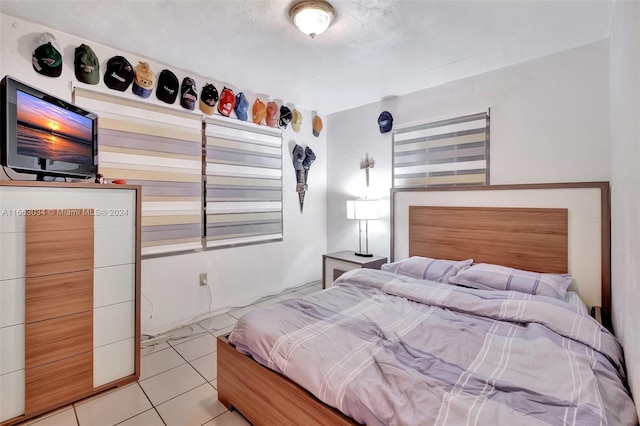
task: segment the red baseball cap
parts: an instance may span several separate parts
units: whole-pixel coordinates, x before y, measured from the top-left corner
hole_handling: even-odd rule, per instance
[[[236,103],[236,99],[234,94],[232,90],[226,87],[222,90],[218,104],[218,111],[220,114],[228,117],[234,109]]]
[[[273,127],[278,127],[278,122],[280,115],[280,110],[276,102],[270,101],[272,102],[268,102],[266,109],[267,114],[266,118],[266,122],[268,126]]]

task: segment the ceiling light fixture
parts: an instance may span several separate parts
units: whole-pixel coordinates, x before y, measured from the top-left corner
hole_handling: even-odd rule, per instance
[[[334,8],[327,2],[323,0],[305,0],[293,5],[289,11],[289,15],[293,23],[302,32],[313,38],[317,35],[322,33],[328,28],[335,16]]]

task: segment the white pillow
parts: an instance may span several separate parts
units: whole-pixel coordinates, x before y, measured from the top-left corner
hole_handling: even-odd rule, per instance
[[[516,269],[498,265],[481,263],[472,266],[453,277],[449,278],[449,283],[480,289],[497,290],[507,290],[536,295],[542,295],[556,298],[564,301],[566,290],[570,285],[572,278],[570,274],[560,274],[540,273]]]
[[[449,278],[466,269],[473,263],[472,259],[460,261],[435,259],[416,256],[392,263],[385,264],[381,266],[381,270],[390,272],[414,278],[423,279],[443,283],[448,283]]]

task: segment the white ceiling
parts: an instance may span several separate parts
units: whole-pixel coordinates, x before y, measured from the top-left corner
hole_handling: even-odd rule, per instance
[[[411,92],[599,40],[608,38],[614,3],[610,1],[481,1],[331,0],[338,16],[331,27],[313,40],[299,32],[289,21],[288,10],[293,0],[140,0],[136,1],[102,0],[83,1],[27,0],[12,1],[0,0],[0,12],[45,25],[56,30],[149,58],[257,93],[267,94],[304,108],[328,114]]]

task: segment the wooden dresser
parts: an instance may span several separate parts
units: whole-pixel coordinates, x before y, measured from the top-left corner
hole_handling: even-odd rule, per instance
[[[141,190],[140,186],[66,183],[0,181],[0,424],[13,424],[101,391],[136,381],[140,371],[140,208]]]

